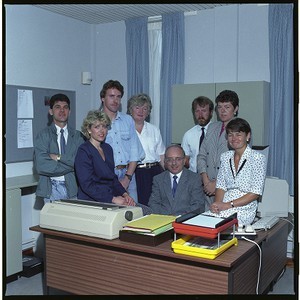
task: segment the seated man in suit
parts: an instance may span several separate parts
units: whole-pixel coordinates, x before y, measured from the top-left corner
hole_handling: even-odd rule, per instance
[[[153,180],[152,191],[148,204],[152,211],[152,213],[170,215],[181,215],[197,209],[204,213],[205,205],[205,196],[202,188],[201,181],[198,174],[191,171],[185,168],[185,155],[184,151],[180,145],[171,145],[166,149],[164,163],[165,161],[165,171],[158,175],[154,176]]]

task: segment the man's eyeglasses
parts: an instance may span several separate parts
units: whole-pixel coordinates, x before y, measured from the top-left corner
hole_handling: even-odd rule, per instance
[[[165,162],[169,164],[175,163],[179,163],[183,161],[182,160],[185,158],[183,157],[178,157],[174,158],[165,158]]]

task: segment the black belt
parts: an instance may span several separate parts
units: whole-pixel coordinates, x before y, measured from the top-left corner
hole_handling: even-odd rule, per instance
[[[153,162],[155,163],[149,163],[139,164],[138,163],[137,168],[152,168],[152,167],[160,165],[160,163],[158,162]]]

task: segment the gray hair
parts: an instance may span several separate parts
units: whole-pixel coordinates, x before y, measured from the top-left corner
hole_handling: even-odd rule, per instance
[[[149,114],[151,113],[152,105],[150,97],[146,94],[142,93],[133,96],[128,100],[127,105],[127,114],[132,114],[133,107],[136,106],[142,106],[145,104],[147,104],[148,108],[148,112]]]

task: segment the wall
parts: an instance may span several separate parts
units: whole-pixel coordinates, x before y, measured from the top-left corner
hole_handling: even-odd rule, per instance
[[[206,10],[200,12],[196,15],[187,16],[185,19],[186,50],[185,67],[185,84],[202,83],[235,82],[242,81],[265,81],[269,82],[270,78],[269,71],[268,25],[268,5],[246,4],[248,5],[233,5]]]

